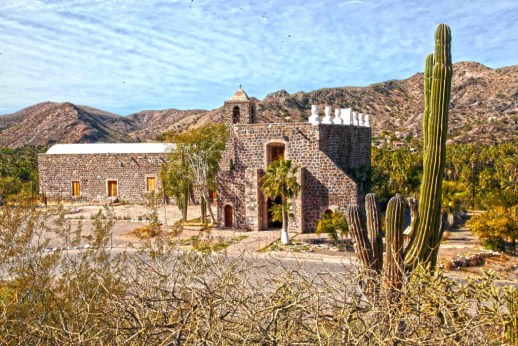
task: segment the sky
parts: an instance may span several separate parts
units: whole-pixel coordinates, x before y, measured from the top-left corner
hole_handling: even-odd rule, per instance
[[[249,95],[262,99],[269,93],[282,89],[291,93],[328,87],[363,86],[392,79],[403,79],[423,70],[425,56],[433,51],[435,29],[439,23],[449,24],[452,32],[452,56],[454,61],[476,61],[493,68],[516,65],[518,61],[518,0],[467,0],[399,1],[377,0],[263,0],[259,1],[209,0],[0,0],[0,114],[12,113],[33,104],[46,101],[68,102],[90,106],[122,115],[149,109],[212,109],[220,107],[241,84]]]

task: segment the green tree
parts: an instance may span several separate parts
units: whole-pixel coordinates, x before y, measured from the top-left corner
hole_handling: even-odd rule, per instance
[[[408,147],[403,147],[394,149],[380,148],[372,147],[372,182],[371,180],[372,191],[378,195],[383,201],[387,201],[393,196],[398,193],[409,195],[417,191],[419,187],[422,170],[422,152],[418,151],[412,152]]]
[[[216,222],[212,209],[208,201],[209,191],[214,190],[216,186],[216,176],[219,170],[219,162],[223,153],[228,135],[227,127],[223,124],[210,124],[201,127],[192,129],[173,136],[172,141],[174,145],[171,150],[170,161],[170,166],[177,169],[172,171],[173,178],[168,185],[169,187],[176,182],[179,186],[175,187],[179,191],[183,191],[179,194],[185,197],[185,188],[188,180],[189,184],[205,203],[200,203],[202,208],[208,208],[212,223]],[[164,176],[169,176],[166,172]]]
[[[182,151],[182,148],[176,150],[176,148],[170,152],[168,162],[162,166],[160,173],[164,188],[166,194],[174,197],[175,200],[178,207],[182,213],[182,220],[187,221],[187,214],[190,192],[191,180],[190,180],[188,168],[185,161],[185,155]]]
[[[268,166],[265,174],[262,179],[262,188],[264,195],[268,198],[274,199],[280,197],[281,201],[282,226],[281,235],[281,243],[285,244],[289,244],[288,227],[288,205],[289,199],[296,197],[301,188],[296,179],[297,167],[292,167],[292,162],[289,160],[276,160]]]
[[[518,237],[518,205],[507,208],[498,206],[484,213],[473,216],[467,223],[468,228],[487,245],[502,244],[504,239],[510,239],[512,242],[514,252],[516,245],[516,240]]]
[[[28,196],[34,196],[38,190],[38,181],[37,154],[44,151],[45,148],[37,148],[33,146],[26,146],[15,149],[7,148],[0,148],[0,199],[17,198],[16,196],[22,193]]]

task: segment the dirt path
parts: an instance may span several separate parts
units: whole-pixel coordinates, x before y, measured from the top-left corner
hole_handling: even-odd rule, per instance
[[[468,214],[461,222],[445,232],[440,248],[439,255],[439,261],[450,274],[458,277],[465,278],[471,276],[478,276],[483,274],[483,271],[492,270],[496,272],[497,276],[505,282],[509,282],[518,283],[518,256],[507,253],[503,253],[498,256],[485,258],[483,264],[475,266],[471,266],[452,269],[448,269],[448,262],[457,256],[465,258],[475,254],[493,252],[484,248],[478,238],[472,234],[470,230],[466,227],[466,223],[472,216],[482,212],[475,211]]]

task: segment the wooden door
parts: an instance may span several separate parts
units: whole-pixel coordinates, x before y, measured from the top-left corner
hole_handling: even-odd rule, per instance
[[[118,185],[116,180],[109,180],[108,183],[108,197],[117,197],[118,195]]]
[[[73,181],[72,184],[72,196],[75,197],[80,197],[80,182],[78,181]]]
[[[155,191],[156,187],[156,178],[154,177],[147,177],[146,180],[147,190],[148,192]]]
[[[228,205],[227,204],[224,208],[224,223],[225,227],[232,227],[233,225],[233,210],[232,206]]]

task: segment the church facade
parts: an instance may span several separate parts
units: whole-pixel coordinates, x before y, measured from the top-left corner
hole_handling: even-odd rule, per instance
[[[256,123],[255,102],[249,98],[244,90],[239,89],[231,99],[224,104],[224,121],[228,125],[230,134],[220,166],[221,170],[217,180],[217,207],[219,226],[256,230],[263,230],[274,226],[269,209],[273,202],[263,195],[261,187],[261,179],[270,163],[281,158],[292,161],[298,168],[297,180],[301,187],[298,196],[291,201],[291,212],[294,216],[289,225],[290,231],[309,232],[314,231],[318,222],[326,212],[343,212],[348,204],[364,204],[365,186],[370,168],[371,148],[371,130],[368,116],[354,112],[350,109],[337,109],[333,118],[331,108],[326,106],[326,116],[320,120],[317,106],[312,106],[312,115],[308,122],[288,123]]]

